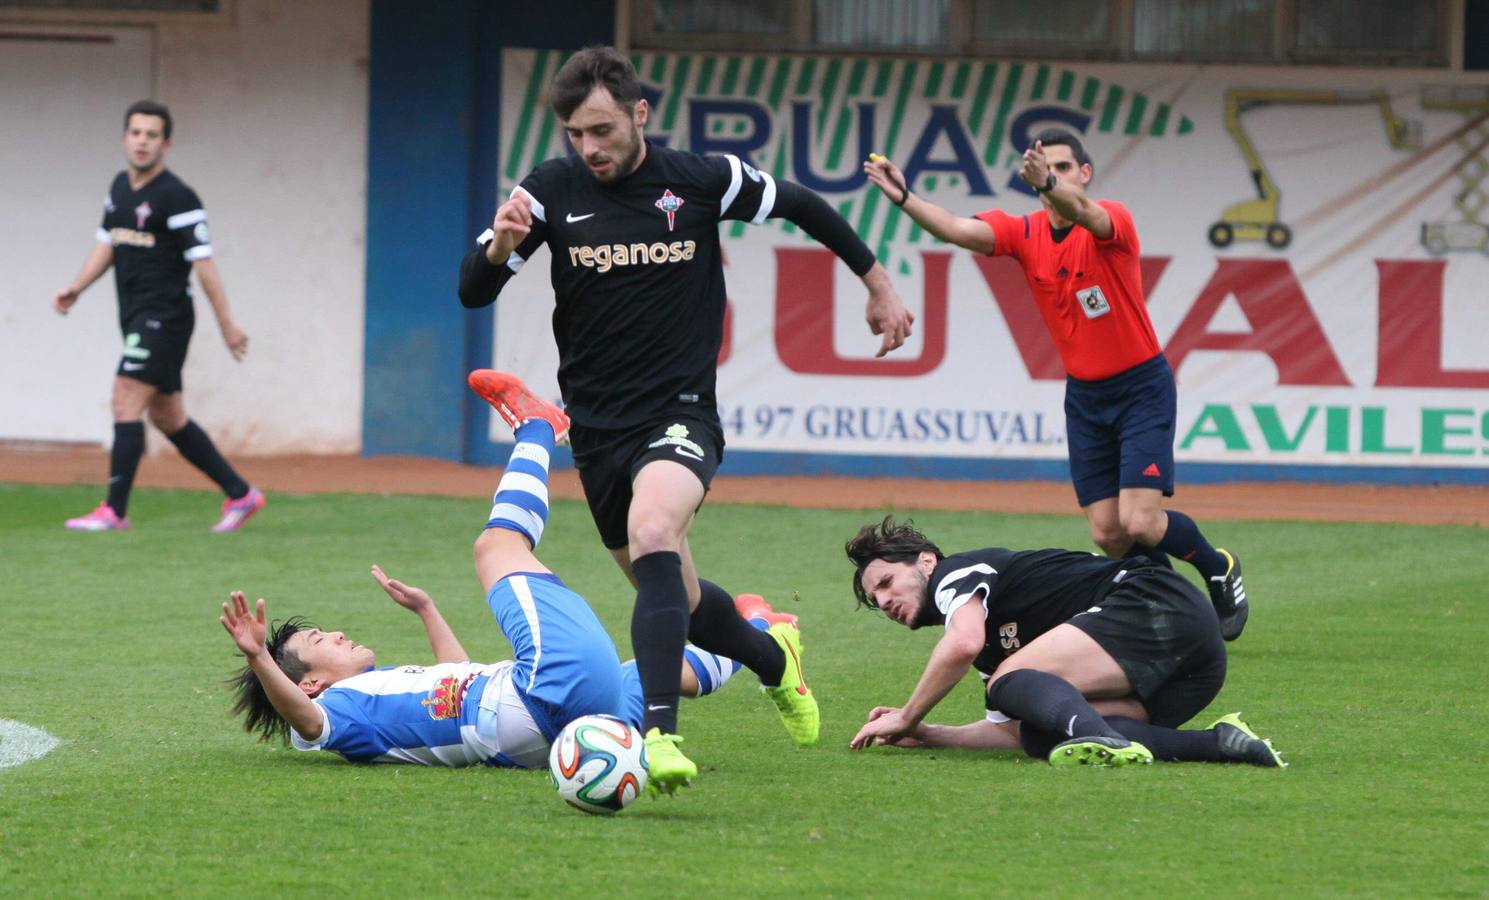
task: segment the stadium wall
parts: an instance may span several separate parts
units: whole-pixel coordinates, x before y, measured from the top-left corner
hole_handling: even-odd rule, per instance
[[[197,290],[198,327],[184,374],[189,410],[229,452],[355,452],[360,446],[366,193],[368,4],[361,0],[239,0],[222,16],[117,15],[118,21],[92,22],[68,12],[33,21],[7,9],[0,30],[14,38],[0,42],[0,106],[10,126],[0,156],[12,179],[0,211],[4,234],[0,314],[8,346],[0,361],[0,439],[107,442],[111,435],[108,392],[120,352],[112,274],[99,281],[65,320],[51,311],[50,296],[77,272],[92,244],[108,182],[122,166],[120,114],[130,101],[151,95],[171,106],[177,124],[167,164],[199,192],[209,212],[214,248],[235,316],[251,338],[248,359],[237,365],[222,344],[211,309]],[[155,436],[153,450],[168,444]]]
[[[9,169],[29,173],[7,190],[5,270],[20,274],[0,287],[0,322],[27,335],[1,361],[0,439],[108,440],[107,384],[118,355],[111,286],[100,282],[66,321],[45,302],[86,254],[105,180],[118,168],[117,110],[144,91],[173,104],[179,122],[171,165],[200,190],[211,213],[217,253],[237,315],[255,340],[249,363],[230,362],[204,304],[186,379],[192,412],[233,452],[415,453],[485,462],[501,460],[503,433],[463,391],[463,372],[474,365],[530,362],[511,348],[552,349],[545,331],[496,319],[518,310],[546,320],[546,279],[528,275],[497,312],[464,312],[454,298],[455,265],[506,189],[511,122],[529,106],[509,70],[530,74],[534,48],[551,54],[614,38],[615,4],[577,0],[514,4],[237,0],[226,17],[92,24],[7,22],[6,31],[108,36],[115,54],[106,64],[16,53],[6,44],[0,101],[41,136],[6,141]],[[1405,322],[1411,348],[1436,327],[1439,354],[1416,374],[1448,383],[1419,386],[1411,438],[1392,431],[1407,420],[1368,398],[1335,404],[1299,391],[1295,407],[1228,401],[1234,423],[1184,380],[1180,394],[1202,402],[1180,433],[1198,452],[1181,453],[1182,477],[1389,481],[1485,480],[1488,436],[1479,297],[1485,254],[1466,246],[1425,252],[1408,248],[1367,261],[1364,272],[1329,286],[1329,295],[1379,303],[1376,260],[1440,261],[1440,317]],[[775,426],[759,417],[776,403],[725,387],[751,405],[732,410],[728,471],[1062,478],[1065,466],[1056,446],[1028,454],[825,443],[823,428],[774,445],[746,432]],[[1380,211],[1425,197],[1441,207],[1430,218],[1446,224],[1457,182],[1450,163],[1483,155],[1474,103],[1422,108],[1426,85],[1480,87],[1486,78],[1462,73],[1276,69],[1232,74],[1241,81],[1327,82],[1328,90],[1366,90],[1387,82],[1408,116],[1429,120],[1430,166],[1410,162]],[[902,143],[918,139],[953,83],[960,63],[996,65],[985,126],[1001,106],[1010,125],[1042,83],[1045,100],[1061,92],[1061,66],[1030,61],[947,60],[940,86],[930,84],[935,59],[904,78],[906,60],[864,59],[866,66],[909,94]],[[1116,137],[1136,126],[1152,134],[1159,106],[1167,102],[1174,132],[1188,95],[1161,93],[1194,73],[1186,67],[1064,66],[1077,72],[1076,113],[1092,77],[1104,84],[1091,103],[1113,112]],[[793,128],[797,102],[820,130],[828,57],[809,73],[804,58],[793,59],[777,99],[728,110],[724,141],[762,121],[782,138]],[[707,70],[721,78],[731,54],[645,54],[643,73],[654,91],[679,98],[675,141],[688,144],[694,106],[728,98],[695,88]],[[754,390],[810,398],[782,376],[780,330],[767,320],[736,323],[724,375]],[[1104,187],[1135,206],[1182,194],[1167,173],[1164,192],[1115,184],[1111,159],[1137,174],[1145,152],[1097,139]],[[935,247],[916,247],[902,228],[886,249],[908,300],[924,313],[924,265]],[[859,332],[854,283],[838,272],[830,358],[853,366]],[[1140,210],[1143,244],[1175,259],[1154,297],[1192,301],[1205,282],[1185,275],[1184,263]],[[726,235],[726,248],[740,260],[764,252],[771,272],[781,251],[809,249],[799,237],[753,229],[746,236]],[[950,261],[951,305],[974,303],[984,321],[963,332],[997,336],[1000,324],[983,278],[975,298],[960,288],[969,259]],[[1373,388],[1377,334],[1367,347],[1338,350],[1352,388]],[[1001,396],[1049,402],[1050,384],[1025,372],[1022,381],[979,375]],[[1323,443],[1312,458],[1275,454],[1233,463],[1237,423],[1248,448]],[[734,275],[735,295],[769,313],[780,302],[775,280],[758,285]],[[1203,150],[1222,162],[1231,202],[1244,195],[1244,169],[1228,144]],[[1201,337],[1244,331],[1247,309],[1227,300]],[[1183,303],[1154,311],[1162,340],[1169,343],[1187,312]],[[892,413],[879,380],[865,379],[851,391]],[[1003,201],[1005,161],[991,156],[983,173]],[[1317,184],[1288,180],[1288,203],[1298,210]],[[924,149],[930,162],[956,157],[945,135]],[[1203,347],[1198,357],[1212,374],[1225,368],[1224,353]],[[806,156],[818,176],[846,173],[830,167],[820,147]],[[1478,229],[1439,230],[1445,240],[1473,242]],[[1259,245],[1211,255],[1278,257]],[[1052,436],[1054,422],[1021,425],[1034,438]],[[844,444],[839,405],[831,404],[833,440]],[[935,174],[941,191],[955,186],[955,165]],[[744,148],[778,166],[780,149]],[[1324,310],[1321,325],[1332,338],[1338,313]],[[1262,383],[1276,373],[1253,367],[1243,377]],[[903,359],[926,361],[926,346],[913,344]],[[1025,354],[1005,333],[1003,358]],[[1450,118],[1468,127],[1456,137],[1440,125]],[[788,143],[785,175],[799,178]],[[876,112],[892,124],[893,97]],[[934,396],[941,382],[928,377],[921,392]],[[526,157],[562,149],[523,147]]]
[[[1489,162],[1489,78],[1438,71],[1112,64],[1027,60],[923,59],[639,51],[632,55],[652,102],[651,139],[704,152],[730,152],[760,170],[821,192],[876,250],[919,320],[917,336],[893,357],[879,362],[861,320],[862,289],[830,256],[785,222],[722,225],[731,301],[718,382],[731,471],[1006,478],[1064,475],[1063,370],[1016,265],[948,249],[912,225],[865,182],[857,163],[875,148],[897,159],[918,193],[957,211],[1002,208],[1016,215],[1039,209],[1037,198],[1016,177],[1020,150],[1038,128],[1058,124],[1081,134],[1097,163],[1095,193],[1127,204],[1139,226],[1146,294],[1156,331],[1181,381],[1177,449],[1184,479],[1489,483],[1489,357],[1479,336],[1489,331],[1489,313],[1477,300],[1489,275]],[[500,190],[504,195],[536,163],[566,150],[540,98],[564,52],[510,48],[503,53]],[[496,367],[528,373],[536,388],[556,395],[556,357],[547,327],[553,299],[546,279],[523,278],[508,285],[488,333]],[[470,458],[499,462],[507,430],[485,414],[486,433]],[[634,265],[629,246],[615,245],[599,265]],[[1098,296],[1085,314],[1102,315]]]

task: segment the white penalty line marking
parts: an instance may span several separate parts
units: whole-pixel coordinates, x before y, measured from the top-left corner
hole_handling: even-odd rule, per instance
[[[0,769],[19,765],[40,758],[61,745],[62,741],[42,729],[14,720],[0,718]]]

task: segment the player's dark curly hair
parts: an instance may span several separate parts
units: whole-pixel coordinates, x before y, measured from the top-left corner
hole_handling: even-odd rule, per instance
[[[1049,128],[1039,132],[1034,136],[1033,140],[1042,144],[1046,147],[1053,145],[1063,145],[1069,147],[1078,166],[1094,165],[1078,137],[1068,130],[1057,128]]]
[[[128,130],[130,117],[137,114],[159,117],[163,120],[163,137],[167,140],[171,139],[173,128],[173,122],[171,114],[167,106],[152,100],[139,100],[130,105],[124,114],[124,128]]]
[[[854,566],[853,589],[858,605],[877,609],[878,605],[863,587],[862,576],[867,566],[877,559],[895,563],[912,562],[923,552],[931,552],[938,561],[945,557],[941,550],[914,526],[913,520],[906,520],[903,524],[895,523],[893,516],[886,516],[881,522],[864,525],[853,539],[846,543],[845,552]]]
[[[565,62],[556,75],[550,88],[550,104],[560,119],[567,120],[585,100],[596,86],[604,86],[619,106],[630,110],[643,96],[638,74],[628,58],[611,46],[593,45],[578,51]]]
[[[244,716],[244,731],[259,732],[259,741],[269,741],[276,738],[287,743],[289,736],[289,724],[274,707],[257,676],[250,667],[246,666],[226,682],[236,693],[236,701],[231,714]],[[308,666],[297,654],[286,647],[287,642],[294,634],[315,628],[302,617],[294,617],[271,626],[266,644],[270,656],[291,681],[298,683],[308,670]]]

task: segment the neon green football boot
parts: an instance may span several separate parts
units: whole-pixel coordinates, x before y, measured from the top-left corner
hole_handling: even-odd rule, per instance
[[[1222,717],[1210,726],[1210,730],[1217,730],[1221,752],[1230,760],[1263,767],[1287,768],[1288,764],[1273,746],[1270,740],[1261,738],[1240,718],[1241,713],[1237,712]]]
[[[1142,744],[1120,738],[1097,737],[1070,738],[1051,749],[1048,759],[1050,764],[1056,767],[1116,767],[1130,765],[1151,765],[1154,761],[1151,751]]]
[[[781,648],[785,657],[785,665],[780,686],[762,686],[762,690],[773,701],[790,736],[800,746],[811,746],[819,739],[820,715],[816,700],[805,682],[801,662],[802,655],[800,633],[794,625],[784,622],[776,622],[766,631]]]
[[[698,773],[697,766],[675,746],[684,740],[678,735],[662,733],[654,726],[646,733],[644,740],[646,748],[648,776],[646,790],[654,797],[664,794],[673,795],[679,788],[689,786]]]

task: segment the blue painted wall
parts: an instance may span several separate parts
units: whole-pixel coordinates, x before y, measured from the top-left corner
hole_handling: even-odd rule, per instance
[[[457,459],[476,458],[485,445],[485,407],[474,409],[463,378],[469,370],[490,363],[491,310],[464,311],[456,295],[459,261],[495,212],[501,47],[575,48],[614,41],[613,0],[550,0],[546,2],[483,2],[479,0],[443,0],[437,3],[373,0],[371,19],[363,452],[368,455],[408,454]]]

